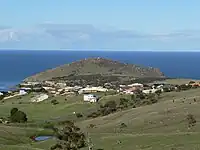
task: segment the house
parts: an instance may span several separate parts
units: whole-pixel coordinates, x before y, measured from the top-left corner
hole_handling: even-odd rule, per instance
[[[200,87],[200,82],[195,82],[193,83],[189,83],[189,85],[191,85],[193,87]]]
[[[0,92],[0,96],[3,96],[4,94]]]
[[[23,96],[21,95],[26,95],[28,93],[26,91],[21,89],[19,92],[19,95]]]
[[[57,83],[56,86],[60,88],[64,88],[68,85],[65,83],[59,82],[61,83]]]
[[[146,94],[154,93],[160,89],[145,89],[147,90],[142,90],[143,93]]]
[[[130,87],[132,88],[125,89],[123,92],[123,93],[128,94],[134,94],[135,91],[139,89],[136,87]]]
[[[36,96],[31,99],[31,102],[40,102],[45,100],[49,98],[50,97],[46,94],[40,94]]]
[[[22,87],[21,90],[27,91],[31,91],[33,89],[29,87]]]
[[[119,85],[119,87],[123,88],[127,86],[125,85]]]
[[[137,87],[142,88],[143,86],[143,84],[138,83],[134,83],[127,86],[130,87]]]
[[[108,89],[101,87],[85,87],[87,88],[80,89],[78,92],[79,94],[84,93],[89,93],[100,92],[104,92],[108,91]]]
[[[26,82],[22,83],[19,85],[27,87],[28,86],[37,86],[42,84],[39,82]]]
[[[56,83],[53,81],[45,81],[45,84],[50,86],[54,86]]]
[[[98,99],[95,95],[91,94],[85,94],[83,97],[83,98],[85,102],[89,102],[94,103],[98,101]]]

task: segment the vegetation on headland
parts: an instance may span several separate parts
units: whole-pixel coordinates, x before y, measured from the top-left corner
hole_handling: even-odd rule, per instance
[[[120,77],[122,78],[127,77],[127,80],[129,77],[136,78],[152,78],[150,77],[156,78],[160,78],[164,77],[164,74],[158,69],[150,67],[146,67],[130,64],[125,63],[121,63],[121,62],[103,58],[90,58],[78,61],[68,64],[37,74],[26,79],[24,80],[27,81],[43,81],[47,80],[64,78],[69,80],[69,81],[75,78],[77,79],[81,77],[81,79],[86,78],[91,76],[89,75],[97,75],[97,77],[102,77],[102,76],[108,79],[108,78],[112,77],[111,81],[112,80],[113,80],[115,76],[119,79]]]

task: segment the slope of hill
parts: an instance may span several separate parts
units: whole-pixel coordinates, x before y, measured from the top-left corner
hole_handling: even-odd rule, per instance
[[[63,77],[87,75],[94,75],[99,74],[103,76],[128,76],[138,78],[143,78],[150,77],[157,78],[164,77],[164,75],[159,69],[150,67],[144,67],[136,65],[124,63],[107,59],[101,58],[90,58],[78,61],[77,61],[70,64],[63,65],[59,67],[42,72],[27,78],[25,81],[40,81],[49,80],[54,78]]]

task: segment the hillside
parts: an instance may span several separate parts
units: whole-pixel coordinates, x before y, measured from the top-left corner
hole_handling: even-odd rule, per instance
[[[0,110],[1,117],[5,117],[9,115],[11,108],[15,107],[25,112],[28,116],[28,124],[0,124],[0,150],[48,150],[56,141],[54,138],[46,141],[35,142],[30,139],[31,136],[44,135],[53,135],[51,129],[47,128],[48,122],[52,124],[67,120],[74,120],[79,127],[91,138],[91,141],[94,146],[93,149],[114,150],[172,150],[199,150],[200,144],[199,140],[200,136],[200,128],[199,123],[200,119],[200,89],[191,89],[187,91],[163,93],[158,102],[152,105],[127,109],[105,116],[92,119],[85,117],[98,108],[100,104],[83,103],[81,95],[70,97],[69,96],[67,102],[64,97],[53,97],[60,102],[56,105],[51,105],[51,97],[48,101],[37,104],[29,102],[31,95],[27,95],[20,98],[13,98],[1,103]],[[196,120],[196,125],[189,130],[187,116],[189,114],[193,114]],[[99,103],[103,103],[108,100],[117,100],[118,95],[102,95],[103,97]],[[75,111],[83,114],[83,118],[78,118],[72,113]],[[84,150],[88,150],[88,147],[81,149]],[[120,126],[124,123],[127,126]],[[94,128],[90,126],[94,124]]]
[[[147,78],[145,77],[152,78],[157,78],[164,77],[164,75],[159,69],[150,67],[145,67],[131,64],[123,63],[116,61],[111,60],[102,58],[90,58],[78,61],[77,61],[70,64],[66,64],[37,74],[32,76],[25,79],[25,81],[41,81],[54,79],[64,77],[66,78],[74,76],[96,75],[98,74],[102,76],[125,76],[137,78]]]

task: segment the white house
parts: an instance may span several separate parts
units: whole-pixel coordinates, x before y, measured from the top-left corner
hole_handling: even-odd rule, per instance
[[[24,90],[20,90],[19,93],[19,95],[26,95],[28,93]]]
[[[85,88],[84,88],[78,91],[79,94],[84,93],[89,93],[100,92],[104,92],[108,91],[108,89],[101,87],[87,87]]]
[[[4,94],[0,92],[0,96],[4,95]]]
[[[61,88],[65,88],[67,84],[65,83],[64,83],[60,82],[62,83],[57,83],[56,86]]]
[[[38,95],[32,98],[31,101],[34,102],[40,102],[45,100],[49,98],[50,97],[46,94],[42,94]]]
[[[155,93],[155,92],[159,90],[160,89],[149,89],[141,91],[145,94]]]
[[[130,84],[127,86],[132,87],[143,87],[143,84],[137,83],[132,83],[134,84]]]
[[[91,94],[87,94],[86,96],[85,94],[83,98],[85,102],[90,102],[94,103],[98,101],[98,99],[95,95]]]
[[[45,84],[50,86],[54,86],[56,83],[53,81],[45,81]]]

